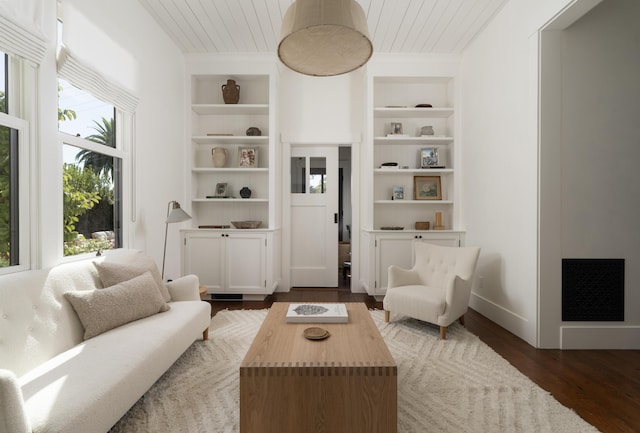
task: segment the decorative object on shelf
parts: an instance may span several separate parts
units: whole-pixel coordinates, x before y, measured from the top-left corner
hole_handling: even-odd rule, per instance
[[[442,200],[441,181],[441,176],[414,176],[414,200]]]
[[[239,193],[242,198],[250,198],[252,193],[251,189],[247,188],[249,187],[243,186],[239,192]]]
[[[227,183],[217,183],[216,185],[214,197],[219,198],[223,198],[227,196]]]
[[[384,162],[386,163],[382,163],[380,167],[382,169],[392,169],[394,170],[399,168],[398,163],[396,162]]]
[[[431,148],[425,148],[421,149],[420,163],[420,167],[423,168],[442,167],[438,165],[438,147],[433,147]]]
[[[391,122],[390,125],[390,134],[393,135],[402,135],[403,133],[403,128],[402,123],[396,122]]]
[[[258,167],[258,157],[257,152],[259,151],[255,148],[247,148],[241,147],[243,148],[239,148],[239,167],[247,167],[254,168]]]
[[[233,134],[231,133],[208,133],[205,135],[210,136],[233,136]]]
[[[429,230],[430,228],[430,222],[428,221],[424,222],[415,222],[415,229],[418,230]]]
[[[260,129],[256,127],[249,127],[246,131],[246,135],[249,136],[261,136],[262,134],[262,133]]]
[[[162,274],[162,279],[164,282],[164,275],[166,256],[167,242],[168,226],[170,223],[174,223],[186,221],[191,219],[191,216],[182,209],[177,201],[170,201],[168,204],[167,217],[165,223],[164,250],[163,251]]]
[[[436,211],[435,214],[435,219],[434,230],[444,230],[445,228],[443,224],[443,220],[442,213],[441,211]]]
[[[415,105],[415,108],[432,108],[432,104],[424,103],[419,104]]]
[[[433,126],[424,126],[422,127],[421,128],[421,135],[424,136],[433,136],[434,134]]]
[[[219,224],[215,225],[199,225],[198,228],[201,229],[227,229],[231,227],[230,225],[222,224]]]
[[[221,85],[223,97],[225,104],[237,104],[239,100],[240,92],[240,86],[232,79],[228,79],[226,84]]]
[[[381,230],[396,230],[394,231],[402,230],[405,228],[401,226],[383,226],[382,225]]]
[[[331,76],[347,73],[364,65],[372,55],[373,46],[370,40],[365,12],[356,0],[296,0],[288,8],[282,21],[278,56],[285,65],[296,72],[313,76]]]
[[[225,148],[221,147],[216,147],[212,149],[212,159],[214,166],[214,167],[219,168],[224,167],[226,163],[227,155],[227,151]]]
[[[402,186],[393,186],[392,196],[392,200],[403,200],[404,198],[404,187]]]
[[[260,227],[262,223],[262,221],[231,221],[231,223],[235,228],[240,229],[256,229]]]

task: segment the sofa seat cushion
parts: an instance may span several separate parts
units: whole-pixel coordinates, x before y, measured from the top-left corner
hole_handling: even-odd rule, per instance
[[[120,419],[129,409],[195,340],[199,338],[210,323],[210,305],[205,302],[175,302],[169,311],[128,323],[87,340],[30,371],[18,379],[25,401],[25,408],[34,433],[65,432],[102,433]]]
[[[446,306],[443,289],[420,285],[398,286],[388,290],[383,301],[383,306],[385,310],[394,312],[432,323],[437,323],[437,318],[444,313]]]
[[[156,282],[159,291],[166,302],[171,302],[170,293],[164,284],[161,274],[154,260],[150,257],[141,252],[122,256],[116,255],[104,257],[104,260],[93,262],[96,268],[101,282],[104,287],[112,286],[123,282],[129,280],[146,272],[150,272]]]
[[[150,272],[147,271],[141,275],[119,284],[102,289],[71,291],[65,293],[65,297],[72,305],[84,327],[84,339],[88,339],[121,325],[136,320],[167,310],[167,305],[162,297]]]

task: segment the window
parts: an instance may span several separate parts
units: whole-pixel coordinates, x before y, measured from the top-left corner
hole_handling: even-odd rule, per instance
[[[59,99],[58,110],[59,128],[63,150],[63,229],[64,255],[68,256],[121,247],[122,243],[122,208],[122,166],[124,154],[118,142],[116,125],[117,111],[114,106],[101,101],[86,92],[59,78]]]
[[[28,122],[13,114],[20,112],[20,92],[12,89],[19,89],[20,71],[22,66],[20,60],[0,52],[0,273],[11,272],[29,267],[29,228],[28,223],[29,211],[28,207],[29,181],[29,153]]]

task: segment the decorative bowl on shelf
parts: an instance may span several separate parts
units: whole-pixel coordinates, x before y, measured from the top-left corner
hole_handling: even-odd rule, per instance
[[[232,221],[231,223],[235,228],[240,229],[255,229],[260,227],[262,223],[262,221]]]

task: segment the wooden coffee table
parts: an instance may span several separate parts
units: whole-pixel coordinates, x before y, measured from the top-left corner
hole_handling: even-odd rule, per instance
[[[313,324],[287,323],[285,317],[289,303],[274,303],[240,366],[240,433],[310,433],[321,432],[344,433],[397,433],[397,366],[382,338],[365,305],[361,303],[347,303],[348,323],[331,323]],[[307,340],[303,335],[304,329],[318,326],[330,331],[330,337],[317,341]]]

